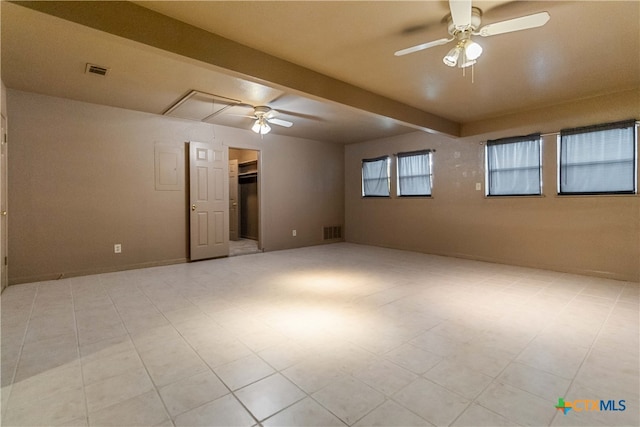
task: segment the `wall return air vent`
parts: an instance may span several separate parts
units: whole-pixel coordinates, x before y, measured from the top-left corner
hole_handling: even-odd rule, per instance
[[[109,71],[109,68],[92,64],[88,63],[87,62],[85,70],[85,73],[89,74],[93,74],[101,76],[106,76]]]
[[[323,227],[323,240],[331,240],[342,239],[342,227],[338,225],[339,226],[327,226]]]

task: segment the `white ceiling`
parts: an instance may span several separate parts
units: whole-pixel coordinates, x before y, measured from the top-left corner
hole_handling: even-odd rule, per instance
[[[11,88],[161,114],[186,93],[194,89],[256,105],[268,105],[282,112],[281,118],[295,123],[291,129],[273,127],[275,133],[343,143],[357,142],[413,131],[417,128],[456,135],[464,124],[508,114],[640,87],[640,1],[551,2],[473,2],[484,11],[483,25],[546,10],[552,17],[545,27],[486,38],[476,38],[485,51],[472,71],[448,68],[441,62],[450,45],[441,46],[402,57],[393,56],[395,50],[448,36],[443,21],[449,9],[446,1],[198,1],[142,1],[141,16],[158,17],[153,11],[233,41],[241,58],[226,55],[222,47],[204,60],[183,47],[166,49],[154,40],[164,37],[154,33],[147,43],[143,22],[127,23],[127,16],[114,17],[132,28],[112,30],[88,12],[78,13],[81,24],[50,15],[58,11],[39,12],[31,9],[52,6],[24,6],[2,2],[2,80]],[[218,124],[244,128],[251,126],[249,106],[233,107],[211,120]],[[83,73],[87,62],[111,68],[106,78]],[[93,6],[118,10],[119,2]],[[136,32],[141,34],[136,42],[121,35]],[[62,3],[61,9],[77,8],[76,2]],[[280,70],[261,69],[261,65],[274,63]],[[170,36],[179,42],[182,33],[174,30]],[[193,46],[203,52],[209,46]],[[257,51],[243,50],[241,44]]]

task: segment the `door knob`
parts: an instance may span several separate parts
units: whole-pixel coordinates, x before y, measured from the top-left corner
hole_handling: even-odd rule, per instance
[[[196,209],[196,205],[194,204],[192,204],[192,211],[195,211]]]
[[[5,210],[3,211],[1,211],[0,214],[3,216],[7,216],[7,211]]]
[[[232,206],[237,206],[237,203],[232,203]]]

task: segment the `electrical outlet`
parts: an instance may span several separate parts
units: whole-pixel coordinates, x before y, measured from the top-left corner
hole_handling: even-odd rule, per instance
[[[122,245],[120,244],[114,244],[114,253],[121,253],[122,251]]]
[[[297,232],[294,228],[294,230],[292,230],[292,236],[295,237],[297,236]]]
[[[476,183],[475,185],[475,189],[478,191],[482,190],[481,189],[481,183]]]

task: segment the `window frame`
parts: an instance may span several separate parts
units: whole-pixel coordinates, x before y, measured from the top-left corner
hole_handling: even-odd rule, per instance
[[[541,197],[543,194],[543,144],[541,133],[535,133],[527,135],[503,138],[492,140],[488,140],[485,145],[484,155],[485,159],[485,197],[489,198],[512,197]],[[498,145],[513,144],[520,143],[534,141],[538,144],[538,192],[534,193],[515,193],[491,194],[492,182],[491,177],[493,172],[497,171],[497,169],[491,169],[490,158],[489,153],[490,147]],[[533,169],[533,167],[521,167],[517,168],[511,168],[511,170],[522,170]]]
[[[407,152],[403,152],[395,154],[396,160],[396,193],[398,198],[431,198],[433,191],[433,157],[432,153],[436,150],[428,149],[423,150],[419,150]],[[400,158],[405,157],[414,157],[421,156],[426,154],[427,156],[429,167],[429,175],[416,175],[419,176],[425,176],[427,177],[429,192],[428,194],[402,194],[401,190],[400,181],[402,177],[400,167]]]
[[[391,182],[390,157],[387,155],[374,158],[362,159],[361,164],[361,198],[391,198],[391,191],[390,180]],[[386,167],[387,195],[367,195],[365,192],[365,184],[364,167],[365,163],[371,163],[378,162],[381,161],[386,161]]]
[[[595,196],[618,195],[634,195],[638,194],[638,122],[634,119],[628,120],[605,123],[575,128],[564,129],[559,132],[557,138],[557,194],[560,196]],[[633,173],[632,182],[633,180],[633,190],[594,191],[562,191],[563,167],[562,159],[563,147],[563,136],[568,135],[585,134],[593,132],[600,132],[608,130],[628,128],[632,128],[632,137],[631,144],[633,144],[633,157],[632,161]],[[590,163],[598,163],[596,160]]]

